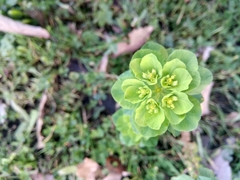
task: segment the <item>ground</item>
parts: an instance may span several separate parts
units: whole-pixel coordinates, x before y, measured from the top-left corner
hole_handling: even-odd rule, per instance
[[[26,179],[39,172],[43,174],[51,174],[57,179],[77,179],[74,173],[67,176],[57,173],[63,168],[81,163],[85,157],[91,158],[106,170],[106,159],[110,156],[117,157],[131,175],[124,179],[136,179],[152,180],[166,179],[187,172],[193,176],[197,174],[194,170],[201,166],[206,167],[211,167],[215,153],[219,158],[219,151],[224,152],[224,157],[223,161],[227,164],[225,168],[231,168],[233,180],[240,179],[240,157],[239,153],[240,143],[239,117],[240,107],[240,55],[240,26],[239,22],[240,14],[240,8],[237,0],[226,1],[222,0],[202,1],[181,0],[181,1],[158,0],[142,1],[133,0],[109,1],[91,1],[85,0],[75,1],[63,0],[59,1],[51,0],[42,1],[32,0],[28,1],[0,0],[0,14],[22,22],[44,28],[51,34],[48,39],[18,35],[0,32],[0,111],[7,113],[0,126],[1,147],[0,152],[0,179]],[[138,146],[127,147],[119,141],[119,132],[115,129],[111,116],[115,110],[115,104],[110,95],[110,90],[118,75],[127,70],[132,55],[136,48],[140,48],[138,42],[135,48],[117,54],[119,42],[130,42],[130,33],[140,29],[135,39],[154,41],[168,48],[182,48],[190,50],[196,54],[201,65],[208,68],[214,75],[214,83],[209,101],[210,113],[202,117],[198,128],[191,133],[191,142],[188,149],[183,144],[181,135],[174,137],[170,132],[160,137],[157,146],[149,148]],[[102,65],[107,60],[102,57],[108,57],[107,66]],[[149,31],[140,31],[145,27]]]

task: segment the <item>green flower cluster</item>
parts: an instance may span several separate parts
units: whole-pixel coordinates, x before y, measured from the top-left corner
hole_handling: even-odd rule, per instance
[[[114,99],[118,102],[123,109],[123,115],[129,117],[128,123],[132,124],[126,128],[118,128],[124,135],[124,131],[130,131],[147,138],[154,137],[162,134],[168,130],[171,131],[189,131],[195,129],[197,126],[201,116],[201,110],[200,106],[201,96],[200,94],[204,87],[212,81],[212,73],[208,70],[198,65],[197,59],[194,53],[186,50],[167,50],[162,46],[156,43],[148,42],[138,51],[134,54],[130,63],[130,70],[123,73],[114,84],[111,91]],[[125,121],[117,125],[118,127],[125,124]],[[131,134],[128,135],[129,139],[133,139]]]

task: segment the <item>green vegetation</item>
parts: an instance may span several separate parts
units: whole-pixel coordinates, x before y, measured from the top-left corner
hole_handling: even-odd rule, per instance
[[[54,175],[56,179],[77,179],[75,175],[60,176],[57,171],[64,167],[81,163],[85,157],[89,157],[104,167],[108,156],[113,155],[117,156],[132,176],[126,179],[162,180],[187,172],[193,177],[197,177],[197,171],[201,166],[209,167],[212,156],[216,150],[220,149],[224,151],[232,169],[232,175],[234,180],[240,179],[240,137],[239,119],[240,105],[240,56],[239,25],[240,11],[239,1],[235,0],[228,1],[222,0],[211,1],[163,0],[138,1],[134,0],[110,1],[89,1],[47,0],[43,1],[33,0],[0,0],[0,12],[4,15],[25,23],[41,26],[47,29],[52,36],[49,40],[4,33],[0,33],[0,104],[6,104],[6,114],[5,122],[0,124],[0,179],[30,179],[31,174],[36,174],[36,170],[45,174],[49,173]],[[146,142],[156,144],[156,147],[143,147],[141,143],[132,147],[124,146],[119,139],[119,133],[113,123],[111,115],[114,111],[108,107],[114,107],[108,97],[117,76],[128,70],[132,54],[126,54],[115,58],[111,55],[116,51],[118,42],[123,41],[131,30],[149,25],[155,27],[149,39],[162,45],[167,48],[188,49],[196,54],[200,65],[210,70],[213,74],[214,85],[209,102],[211,113],[201,118],[197,130],[193,131],[191,145],[183,150],[183,144],[178,133],[171,131],[175,136],[168,132],[156,140]],[[107,73],[97,71],[103,55],[109,55]],[[207,47],[213,47],[207,62],[203,55]],[[47,97],[41,114],[40,104],[44,102],[44,97]],[[41,120],[43,124],[40,128],[35,125]]]
[[[153,42],[147,42],[141,49],[134,53],[129,66],[131,69],[120,75],[118,79],[113,86],[111,91],[114,99],[123,107],[116,112],[116,114],[120,114],[114,118],[117,129],[119,129],[122,134],[123,143],[125,142],[138,143],[142,137],[147,139],[161,135],[162,135],[168,130],[177,133],[184,131],[190,131],[196,129],[201,116],[201,109],[200,104],[202,101],[201,92],[212,80],[212,75],[209,70],[198,65],[198,61],[194,53],[187,50],[173,50],[169,54],[163,46]],[[194,97],[200,96],[199,100]],[[130,127],[125,125],[130,123]],[[158,141],[156,137],[154,141]],[[118,113],[120,111],[123,113]]]

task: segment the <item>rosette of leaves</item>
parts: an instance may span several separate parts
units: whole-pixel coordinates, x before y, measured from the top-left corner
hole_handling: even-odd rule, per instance
[[[198,61],[194,53],[187,50],[167,50],[162,46],[153,42],[148,42],[139,50],[134,54],[130,62],[129,70],[120,75],[118,79],[113,86],[111,91],[113,98],[121,105],[121,116],[114,120],[118,130],[126,137],[127,136],[134,139],[135,134],[147,138],[155,137],[164,133],[168,130],[171,132],[186,131],[190,131],[196,128],[201,116],[201,112],[200,103],[202,99],[201,92],[212,80],[212,73],[207,69],[198,65]],[[134,134],[134,136],[127,133],[130,129]],[[133,141],[137,143],[139,141]]]

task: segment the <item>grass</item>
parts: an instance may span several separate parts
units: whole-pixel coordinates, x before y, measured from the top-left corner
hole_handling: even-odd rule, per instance
[[[122,162],[132,174],[132,179],[156,180],[165,179],[182,173],[186,167],[186,162],[181,157],[181,144],[179,144],[179,137],[174,138],[168,134],[160,137],[157,148],[126,147],[120,143],[118,135],[111,121],[111,116],[99,102],[105,99],[115,79],[109,78],[103,73],[98,73],[96,70],[104,53],[115,51],[117,42],[122,40],[133,29],[147,25],[151,25],[155,28],[149,39],[171,48],[186,48],[198,54],[200,63],[209,68],[214,73],[214,87],[212,91],[210,104],[211,114],[202,118],[198,129],[203,143],[208,142],[202,149],[206,156],[201,157],[201,165],[208,166],[208,159],[216,149],[229,149],[233,151],[231,166],[235,180],[240,177],[239,154],[240,141],[239,118],[234,122],[226,117],[232,112],[240,112],[240,97],[239,93],[240,85],[240,47],[239,36],[240,26],[238,21],[240,14],[240,8],[237,0],[227,1],[222,0],[212,1],[172,1],[164,0],[160,2],[156,0],[146,1],[129,0],[115,1],[42,1],[32,0],[28,3],[21,1],[10,3],[4,0],[0,0],[0,4],[4,4],[0,10],[3,15],[8,15],[8,10],[17,9],[25,14],[23,17],[14,17],[18,20],[29,19],[31,24],[44,26],[51,34],[51,38],[46,40],[16,35],[0,33],[1,40],[0,51],[0,100],[8,105],[6,122],[0,126],[1,147],[0,152],[1,161],[0,172],[0,179],[28,179],[36,169],[43,173],[51,173],[58,179],[75,179],[75,175],[59,176],[56,172],[63,167],[80,163],[85,157],[89,157],[97,161],[100,165],[104,166],[106,159],[109,155],[118,156]],[[43,149],[38,149],[36,142],[36,132],[34,115],[38,110],[42,95],[46,90],[48,98],[44,108],[42,135],[45,137]],[[108,74],[118,75],[127,69],[131,54],[109,59]],[[207,62],[202,62],[202,50],[208,46],[214,47]],[[70,72],[70,65],[74,58],[85,68]],[[225,143],[230,136],[235,138],[235,146]],[[79,31],[80,36],[75,33],[67,26],[71,23]],[[107,40],[105,35],[117,37],[114,41]],[[192,139],[196,139],[194,132]],[[84,114],[88,117],[86,122]],[[37,13],[33,16],[33,11]]]

